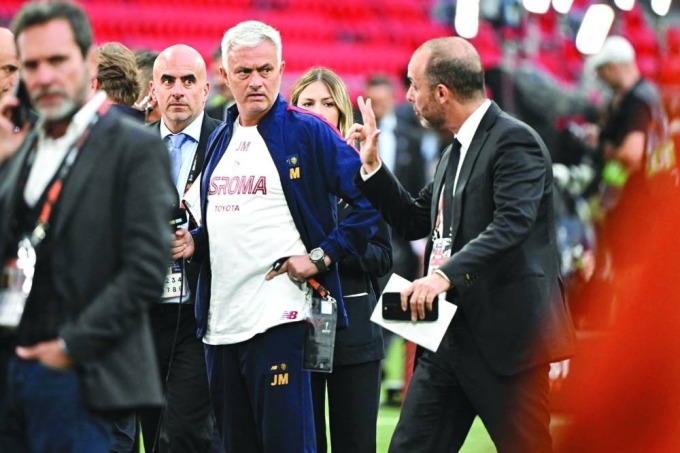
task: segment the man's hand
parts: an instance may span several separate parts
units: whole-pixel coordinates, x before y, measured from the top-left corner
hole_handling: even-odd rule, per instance
[[[375,115],[372,109],[371,99],[364,101],[363,96],[358,96],[358,104],[363,120],[363,125],[357,124],[352,125],[346,134],[345,138],[348,144],[352,145],[357,140],[360,145],[360,156],[364,173],[369,174],[376,170],[380,164],[380,160],[378,152],[378,137],[380,132],[377,128]]]
[[[58,339],[48,341],[39,343],[29,347],[16,347],[16,355],[25,360],[37,360],[42,364],[48,367],[55,368],[65,368],[70,367],[73,363],[73,359],[63,351]]]
[[[288,258],[280,268],[271,270],[266,274],[265,279],[270,280],[281,274],[287,274],[291,281],[299,284],[305,282],[307,278],[317,274],[318,273],[318,269],[314,263],[310,260],[309,255],[296,255]]]
[[[195,249],[193,238],[191,234],[186,230],[181,227],[174,232],[171,248],[171,256],[173,260],[184,259],[188,259],[193,256]]]
[[[12,108],[19,105],[18,99],[11,95],[7,94],[0,99],[0,163],[1,163],[16,153],[25,139],[31,125],[26,122],[20,130],[16,131],[15,125],[10,121]]]
[[[433,302],[438,295],[450,289],[451,285],[446,279],[437,273],[434,273],[426,277],[415,280],[410,287],[401,293],[401,304],[402,310],[406,311],[409,307],[409,296],[410,300],[411,320],[415,322],[419,319],[425,319],[425,310],[431,311]]]

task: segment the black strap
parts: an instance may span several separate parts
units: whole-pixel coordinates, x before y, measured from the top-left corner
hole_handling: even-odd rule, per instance
[[[453,200],[454,196],[454,185],[461,154],[461,143],[454,137],[445,178],[445,184],[443,189],[444,193],[443,200],[443,226],[442,224],[443,237],[450,237],[452,229]]]

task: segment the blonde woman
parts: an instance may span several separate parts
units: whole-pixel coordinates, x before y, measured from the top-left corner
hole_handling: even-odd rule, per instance
[[[376,452],[376,427],[380,390],[380,362],[384,357],[384,348],[381,328],[369,321],[379,293],[377,278],[389,272],[392,264],[392,255],[389,231],[385,223],[381,221],[377,232],[370,242],[366,253],[360,257],[350,257],[341,262],[339,267],[342,289],[350,327],[337,332],[335,348],[333,373],[312,373],[312,392],[318,453],[327,452],[325,416],[325,396],[327,390],[328,396],[331,450],[335,452]],[[291,104],[318,114],[335,127],[344,135],[353,122],[352,106],[345,85],[336,74],[325,68],[313,68],[292,86]],[[346,215],[350,208],[346,206],[338,211],[339,221]]]

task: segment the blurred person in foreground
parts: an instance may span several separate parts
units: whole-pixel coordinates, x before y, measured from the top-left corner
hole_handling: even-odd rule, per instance
[[[429,237],[426,254],[427,274],[402,292],[402,309],[410,310],[412,322],[422,319],[436,297],[457,304],[458,309],[436,353],[420,348],[417,363],[390,446],[389,452],[447,452],[460,450],[476,415],[480,417],[499,451],[551,452],[550,415],[548,406],[549,364],[573,354],[574,336],[569,313],[560,288],[552,196],[552,178],[550,156],[539,136],[531,128],[509,116],[485,96],[483,68],[478,53],[470,43],[458,37],[429,40],[415,51],[407,68],[411,85],[407,95],[422,123],[436,129],[445,128],[455,134],[454,142],[443,154],[433,180],[413,199],[381,162],[376,147],[378,132],[369,101],[358,99],[365,125],[353,125],[347,139],[360,141],[362,166],[354,180],[394,230],[408,239]]]
[[[334,368],[332,373],[312,373],[312,391],[317,447],[318,453],[325,453],[329,450],[326,435],[326,392],[328,392],[328,405],[331,445],[331,451],[365,453],[376,451],[376,432],[380,395],[381,360],[385,357],[382,329],[370,319],[380,293],[378,278],[388,273],[392,264],[389,228],[382,220],[379,230],[370,240],[366,253],[360,257],[347,257],[339,264],[340,282],[350,327],[337,332],[335,343]],[[291,88],[291,104],[316,113],[333,125],[344,135],[353,123],[352,107],[346,86],[335,73],[325,68],[313,68],[301,77]],[[342,221],[352,208],[339,199],[338,221]]]
[[[569,376],[570,385],[564,387],[564,399],[569,402],[570,415],[567,425],[561,427],[555,450],[559,452],[613,452],[632,451],[667,452],[680,451],[680,360],[680,343],[677,338],[680,327],[680,307],[676,302],[680,294],[680,280],[677,275],[680,268],[680,242],[677,237],[680,226],[680,212],[677,208],[677,201],[680,197],[680,188],[676,185],[668,185],[651,200],[642,192],[628,195],[640,203],[645,203],[647,214],[640,220],[633,218],[641,216],[640,212],[631,209],[621,213],[622,229],[626,229],[628,219],[633,220],[633,229],[639,221],[648,233],[634,238],[638,259],[644,264],[637,275],[614,275],[612,284],[626,288],[620,295],[620,308],[616,317],[600,340],[589,345],[588,354],[578,355],[579,361],[573,364],[585,370],[579,375]],[[586,299],[578,302],[585,305],[601,304],[601,294],[589,293],[579,296]],[[672,140],[676,150],[680,150],[680,135],[675,135]],[[618,245],[629,248],[629,243]],[[628,233],[633,237],[634,229]]]
[[[168,452],[179,451],[184,453],[209,451],[214,425],[202,342],[196,335],[197,328],[194,313],[198,268],[197,263],[179,261],[169,261],[163,297],[151,308],[150,316],[160,374],[164,378],[165,404],[162,410],[152,409],[139,413],[146,451]],[[161,120],[149,126],[167,145],[171,163],[171,171],[176,190],[176,205],[182,206],[181,202],[195,181],[199,181],[209,136],[221,123],[205,114],[204,108],[210,85],[207,80],[205,62],[197,50],[182,44],[167,47],[155,59],[151,92],[162,115]],[[195,218],[189,216],[189,221],[182,228],[198,228]]]
[[[5,115],[15,100],[8,96],[0,100],[0,147],[21,146],[3,168],[0,180],[0,210],[7,214],[0,219],[0,262],[3,267],[2,309],[9,300],[19,307],[11,321],[2,310],[0,371],[0,452],[108,452],[112,444],[110,419],[121,412],[162,403],[158,373],[153,365],[141,373],[129,364],[155,364],[147,310],[161,293],[170,242],[168,223],[172,194],[167,153],[159,139],[111,109],[105,93],[92,91],[91,84],[97,73],[97,56],[88,19],[82,9],[68,2],[26,3],[12,23],[26,88],[40,119],[33,129],[16,131]]]
[[[102,45],[97,49],[98,57],[97,77],[92,81],[92,88],[96,91],[104,91],[112,104],[111,109],[116,110],[143,124],[144,120],[144,113],[132,107],[139,93],[136,63],[134,54],[125,46],[116,42],[109,42]],[[110,453],[130,453],[134,447],[137,430],[137,418],[134,412],[126,411],[113,420],[113,445]]]
[[[210,391],[225,452],[316,452],[310,377],[310,371],[303,369],[304,345],[313,292],[306,279],[314,276],[337,301],[338,329],[348,326],[336,263],[348,256],[363,254],[380,218],[351,181],[360,164],[357,151],[346,144],[336,129],[312,113],[291,107],[279,93],[284,68],[280,32],[261,22],[247,20],[229,29],[222,40],[222,75],[237,101],[228,111],[226,121],[210,137],[201,187],[203,226],[177,239],[173,246],[173,258],[191,258],[201,263],[196,308],[199,335],[205,344]],[[336,223],[338,197],[353,207],[342,222]]]
[[[19,62],[17,56],[13,33],[8,28],[0,27],[0,99],[7,93],[12,91],[18,82],[19,76]]]

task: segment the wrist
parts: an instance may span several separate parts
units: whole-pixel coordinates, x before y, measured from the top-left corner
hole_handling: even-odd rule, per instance
[[[331,263],[331,259],[326,254],[319,246],[311,251],[308,256],[311,261],[318,269],[319,273],[323,273],[328,271]]]

